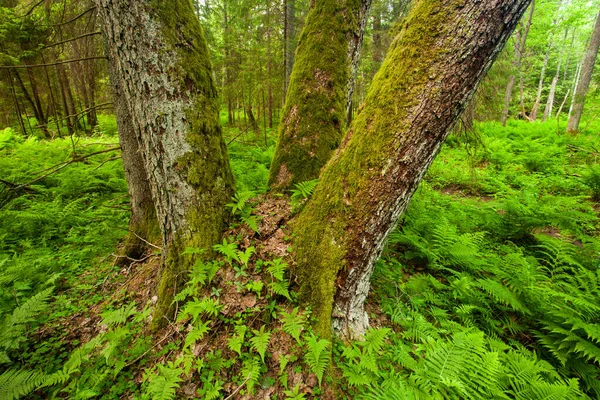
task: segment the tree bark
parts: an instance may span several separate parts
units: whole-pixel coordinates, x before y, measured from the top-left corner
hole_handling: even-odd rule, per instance
[[[551,48],[551,43],[546,52],[544,61],[540,75],[536,97],[531,113],[531,120],[536,122],[539,108],[541,101],[541,97],[543,89],[545,75],[549,60],[549,55]]]
[[[361,110],[344,140],[324,169],[314,195],[294,225],[294,246],[296,253],[296,271],[301,287],[300,294],[311,303],[317,331],[325,336],[331,332],[332,320],[336,331],[348,337],[359,337],[369,324],[363,305],[368,292],[370,276],[388,235],[406,208],[413,194],[451,128],[475,91],[478,84],[514,29],[530,0],[503,1],[493,0],[475,2],[467,0],[446,0],[434,2],[424,0],[415,2],[400,33],[393,42],[380,71],[376,76]]]
[[[119,264],[124,265],[129,264],[130,259],[139,259],[149,247],[148,242],[159,240],[161,236],[153,200],[151,188],[140,149],[140,145],[137,138],[130,113],[124,100],[124,93],[115,66],[116,51],[107,42],[105,48],[109,62],[108,67],[113,99],[113,105],[117,120],[119,140],[122,152],[123,165],[129,193],[131,213],[129,224],[129,232],[125,239],[121,254],[126,257],[118,258]]]
[[[137,138],[149,183],[163,240],[163,265],[158,291],[158,300],[153,319],[153,328],[161,326],[172,313],[172,300],[174,293],[180,289],[193,260],[181,254],[186,247],[205,249],[204,256],[210,256],[213,244],[218,242],[227,220],[226,204],[233,194],[233,179],[218,116],[218,99],[213,80],[208,50],[200,25],[189,0],[152,0],[140,1],[118,0],[95,0],[107,43],[113,56],[111,61]]]
[[[321,169],[341,141],[345,128],[348,95],[353,89],[353,79],[352,74],[357,69],[354,65],[358,56],[370,0],[318,0],[308,16],[297,47],[296,58],[287,94],[274,157],[269,174],[269,184],[272,190],[283,191],[291,188],[297,183],[317,178]]]
[[[284,27],[283,31],[284,37],[284,50],[283,52],[284,60],[283,96],[284,102],[286,97],[290,79],[294,63],[295,41],[295,26],[296,28],[295,19],[295,0],[284,0]]]
[[[600,45],[600,13],[598,13],[590,42],[587,51],[584,63],[581,69],[581,73],[579,81],[575,91],[574,101],[572,111],[568,123],[567,132],[573,133],[578,131],[580,121],[583,111],[585,100],[591,80],[592,74]]]
[[[531,25],[532,17],[534,12],[535,4],[534,0],[531,3],[530,11],[528,17],[523,33],[517,32],[515,39],[515,59],[513,63],[515,72],[519,74],[521,84],[522,82],[522,75],[521,70],[522,59],[525,48],[527,38]],[[516,80],[516,76],[514,72],[509,77],[505,93],[504,103],[504,107],[501,119],[502,126],[505,126],[508,118],[512,96],[512,94]]]
[[[556,73],[551,84],[547,101],[544,111],[542,122],[545,122],[547,119],[552,117],[552,112],[556,93],[556,89],[560,75],[562,61],[562,57],[560,57]]]

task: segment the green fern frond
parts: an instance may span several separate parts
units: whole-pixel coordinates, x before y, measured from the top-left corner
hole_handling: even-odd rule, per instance
[[[260,355],[262,361],[264,362],[264,357],[270,340],[271,332],[264,332],[264,326],[261,326],[259,331],[253,330],[254,336],[250,339],[251,347],[254,350]]]
[[[161,364],[157,365],[158,370],[158,374],[153,374],[150,378],[146,393],[149,394],[151,399],[156,400],[170,400],[175,399],[176,391],[179,387],[179,382],[183,381],[180,376],[183,372],[183,369],[175,367],[173,363],[169,362],[166,366]]]
[[[320,387],[324,372],[330,361],[331,357],[328,349],[330,346],[330,342],[325,339],[320,339],[315,335],[312,332],[306,341],[308,349],[305,359],[311,370],[317,377]]]
[[[10,400],[17,399],[30,393],[43,384],[47,377],[47,375],[39,371],[29,370],[25,370],[9,369],[0,375],[0,399]]]
[[[283,323],[282,327],[283,331],[293,337],[299,345],[301,343],[300,336],[304,328],[304,325],[306,318],[303,314],[298,314],[298,307],[295,307],[290,314],[283,311],[280,312],[280,319]]]

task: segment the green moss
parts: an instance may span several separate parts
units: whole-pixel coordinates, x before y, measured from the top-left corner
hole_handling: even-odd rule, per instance
[[[339,272],[347,267],[347,259],[366,227],[362,225],[372,214],[378,201],[370,190],[373,181],[380,179],[393,152],[401,151],[403,138],[399,134],[409,130],[408,114],[419,104],[419,96],[431,78],[427,69],[423,69],[422,65],[432,65],[444,51],[436,47],[436,41],[441,34],[440,27],[444,26],[444,21],[451,20],[456,9],[432,0],[418,2],[409,15],[400,34],[396,37],[380,70],[375,77],[368,95],[341,147],[325,167],[320,177],[320,181],[311,200],[300,215],[294,228],[294,247],[296,251],[296,271],[301,287],[301,293],[313,306],[313,314],[318,322],[319,334],[328,335],[331,328],[331,315]]]
[[[345,131],[345,108],[350,68],[348,53],[350,32],[358,29],[358,16],[363,3],[359,0],[349,0],[343,1],[326,0],[317,2],[309,14],[304,28],[300,36],[280,127],[278,141],[269,177],[269,186],[280,192],[291,188],[297,183],[317,178],[321,169],[329,159],[332,153],[339,145]]]
[[[161,30],[166,46],[165,51],[174,51],[177,56],[176,70],[171,72],[176,78],[177,85],[189,98],[191,106],[185,111],[188,126],[186,140],[193,149],[177,161],[177,166],[181,174],[196,193],[195,200],[184,212],[188,228],[187,232],[177,232],[175,237],[170,240],[158,290],[159,301],[154,317],[154,326],[159,327],[172,310],[171,301],[175,291],[183,286],[187,272],[194,260],[179,255],[187,247],[203,248],[208,250],[203,257],[210,257],[213,244],[219,242],[221,234],[226,227],[228,215],[225,206],[233,194],[234,183],[226,147],[222,137],[221,127],[218,115],[218,96],[212,77],[212,69],[206,44],[200,23],[194,14],[190,0],[154,0],[150,2],[153,12],[161,25]]]

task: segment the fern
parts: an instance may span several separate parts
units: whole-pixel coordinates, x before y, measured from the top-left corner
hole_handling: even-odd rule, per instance
[[[311,196],[318,183],[318,180],[312,180],[299,183],[295,185],[295,189],[292,190],[291,199],[291,206],[292,212],[295,212],[302,203]]]
[[[0,398],[7,400],[17,399],[30,393],[43,384],[43,382],[47,379],[47,375],[39,371],[9,369],[0,375]]]
[[[267,271],[272,277],[278,281],[283,281],[285,272],[287,269],[288,265],[279,258],[267,262],[268,268],[267,266]]]
[[[197,327],[193,326],[191,330],[187,335],[185,340],[184,349],[189,347],[195,343],[203,338],[210,330],[209,326],[212,321],[207,321],[201,324]]]
[[[257,196],[253,191],[245,191],[243,192],[239,192],[234,195],[231,203],[226,204],[227,207],[231,208],[231,211],[234,215],[238,212],[242,211],[246,209],[248,200]]]
[[[146,392],[153,400],[170,400],[175,399],[176,391],[179,387],[179,382],[184,381],[179,377],[184,371],[180,368],[176,368],[172,362],[168,362],[166,366],[161,364],[157,365],[158,374],[152,374],[149,379],[149,383]]]
[[[249,393],[254,394],[254,386],[257,384],[261,374],[261,369],[259,360],[255,356],[246,360],[243,365],[241,373],[242,374],[242,378],[246,383],[247,388]]]
[[[241,356],[241,349],[244,342],[244,337],[247,330],[247,327],[243,325],[236,325],[234,328],[236,335],[232,336],[228,341],[228,347],[239,355]]]
[[[192,322],[195,322],[201,314],[205,314],[211,317],[216,316],[222,308],[222,306],[217,299],[214,299],[209,297],[205,297],[200,301],[196,300],[188,302],[181,311],[178,316],[176,321],[183,321],[190,317],[192,318]]]
[[[240,251],[237,252],[237,258],[239,262],[246,266],[247,266],[250,259],[255,252],[255,247],[251,246],[247,248],[244,252]]]
[[[330,342],[325,339],[320,339],[315,335],[312,332],[306,341],[308,350],[305,356],[305,360],[309,366],[311,370],[317,377],[320,387],[324,372],[330,361],[331,357],[329,352]]]
[[[239,258],[237,248],[237,244],[234,242],[229,243],[226,238],[223,238],[222,244],[213,245],[213,249],[224,256],[231,267],[233,261],[240,261]]]
[[[283,311],[280,312],[281,317],[280,318],[283,324],[282,327],[283,331],[291,336],[295,339],[298,344],[301,344],[300,335],[304,328],[304,325],[306,318],[303,314],[298,314],[298,307],[295,307],[290,314]]]
[[[271,332],[264,332],[264,326],[261,326],[259,331],[253,330],[254,336],[250,339],[251,347],[254,350],[260,355],[262,361],[264,362],[264,357],[270,340]]]
[[[135,302],[132,302],[128,305],[120,308],[116,310],[112,310],[106,311],[101,314],[103,320],[103,324],[111,327],[123,324],[127,321],[128,318],[136,314],[136,306]]]
[[[289,292],[289,283],[286,281],[280,281],[276,282],[271,282],[269,283],[269,287],[273,293],[284,297],[291,301],[292,301],[292,299]]]
[[[6,360],[7,356],[6,351],[18,349],[22,343],[26,341],[27,324],[35,321],[36,317],[44,311],[48,306],[48,301],[54,288],[52,287],[44,290],[33,296],[20,306],[14,309],[12,313],[5,318],[0,328],[0,350],[2,350]]]

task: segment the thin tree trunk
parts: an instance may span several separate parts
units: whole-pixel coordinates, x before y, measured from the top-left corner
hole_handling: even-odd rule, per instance
[[[359,52],[366,16],[371,0],[356,1],[348,0],[323,0],[316,3],[309,14],[299,40],[293,72],[288,90],[274,157],[269,174],[269,186],[275,191],[284,191],[301,182],[317,178],[320,171],[340,143],[345,129],[348,96],[353,86],[353,74],[356,70],[354,64]]]
[[[315,192],[294,225],[294,248],[296,252],[296,271],[301,287],[300,294],[311,303],[317,331],[325,336],[330,332],[332,315],[335,330],[349,337],[361,336],[369,323],[363,305],[369,289],[369,278],[387,237],[406,208],[413,194],[450,130],[526,9],[529,0],[502,1],[492,0],[477,2],[466,0],[446,0],[438,2],[417,1],[410,12],[403,29],[393,43],[380,71],[372,84],[362,108],[342,144],[325,167]]]
[[[350,70],[347,88],[346,103],[346,126],[349,126],[352,120],[353,97],[357,73],[360,59],[361,49],[368,18],[369,11],[371,6],[371,0],[363,0],[361,6],[362,6],[357,16],[359,23],[350,33],[350,39],[348,53],[348,57],[350,61]]]
[[[295,20],[295,0],[284,0],[284,27],[283,32],[284,36],[283,67],[284,72],[283,87],[283,101],[285,101],[292,71],[294,63],[294,56],[295,48],[294,44],[295,40],[295,27],[296,29]]]
[[[515,43],[514,47],[515,51],[515,59],[513,62],[515,72],[519,74],[521,86],[522,89],[522,76],[521,70],[522,66],[522,59],[525,48],[527,38],[531,25],[532,17],[534,12],[535,4],[534,0],[531,3],[528,19],[522,34],[518,31],[515,38]],[[503,114],[502,112],[501,121],[502,125],[505,126],[507,121],[514,87],[516,80],[516,76],[513,72],[509,77],[509,78],[505,92],[504,105]],[[524,113],[524,105],[522,101],[522,110]],[[522,98],[522,90],[521,91],[521,100]]]
[[[592,74],[600,45],[600,13],[598,13],[593,33],[586,54],[585,60],[581,69],[581,74],[575,93],[574,100],[574,104],[572,108],[572,112],[568,122],[567,132],[573,133],[578,131],[580,120],[582,115],[586,97],[591,80]]]
[[[69,117],[71,114],[68,105],[67,101],[67,97],[64,79],[63,81],[62,65],[56,65],[55,69],[58,80],[61,97],[63,107],[63,111],[65,116],[64,120],[67,126],[69,136],[73,136],[75,132],[74,133],[74,129],[71,118]]]
[[[531,113],[531,120],[536,122],[539,108],[541,101],[541,97],[543,89],[545,75],[549,59],[549,55],[551,47],[550,43],[546,52],[544,61],[540,76],[536,97]]]
[[[163,241],[163,265],[158,291],[158,300],[153,318],[153,327],[158,329],[171,316],[173,295],[181,288],[194,256],[180,254],[188,247],[204,249],[203,257],[211,257],[213,244],[219,241],[227,220],[226,204],[233,193],[233,179],[223,138],[218,113],[218,98],[213,79],[208,50],[201,27],[189,0],[174,0],[167,2],[132,2],[128,0],[95,0],[106,40],[117,80],[123,93],[121,97],[127,106],[148,177]]]
[[[43,131],[45,136],[48,137],[50,136],[44,123],[42,126],[44,119],[43,115],[40,115],[40,109],[38,109],[38,105],[31,96],[24,83],[19,73],[15,69],[14,73],[18,82],[22,92],[25,98],[30,105],[33,111],[35,117],[37,121],[37,126]]]
[[[581,74],[581,72],[583,60],[578,64],[571,91],[572,93],[571,101],[568,114],[568,120],[571,120],[571,117],[573,109],[575,102],[575,98],[576,88],[578,87]]]
[[[27,133],[22,116],[22,114],[14,85],[14,81],[13,78],[12,73],[10,70],[6,70],[9,78],[11,92],[13,99],[17,116],[22,132],[24,136],[27,136]]]
[[[547,119],[552,117],[552,113],[553,107],[556,91],[556,89],[560,75],[562,59],[562,57],[559,57],[559,61],[556,73],[551,84],[547,101],[544,111],[542,122],[545,122]]]

